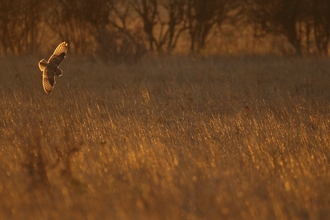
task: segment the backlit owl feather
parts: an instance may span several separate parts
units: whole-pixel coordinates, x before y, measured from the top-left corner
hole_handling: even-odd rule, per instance
[[[61,42],[57,47],[54,52],[51,56],[47,62],[45,59],[40,60],[38,64],[41,71],[43,72],[42,77],[42,84],[45,92],[48,94],[52,91],[56,83],[55,78],[55,76],[62,76],[63,72],[59,67],[60,64],[66,57],[67,52],[68,48],[68,43],[64,42]]]

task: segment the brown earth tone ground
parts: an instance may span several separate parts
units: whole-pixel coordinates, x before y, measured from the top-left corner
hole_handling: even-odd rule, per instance
[[[266,57],[206,58],[180,57],[148,58],[139,64],[129,65],[109,65],[85,59],[82,64],[69,56],[61,66],[64,72],[63,76],[58,78],[54,91],[49,96],[44,93],[41,84],[41,73],[36,65],[40,58],[1,58],[0,93],[0,219],[219,219],[330,219],[330,60],[325,58],[286,58]]]

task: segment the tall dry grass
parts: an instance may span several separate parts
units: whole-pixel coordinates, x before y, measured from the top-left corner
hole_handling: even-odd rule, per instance
[[[57,78],[57,84],[51,95],[44,94],[41,85],[41,73],[36,65],[39,58],[1,58],[0,91],[0,219],[325,219],[330,217],[330,174],[329,170],[330,148],[330,63],[328,59],[256,57],[222,58],[164,57],[147,59],[139,64],[113,66],[87,60],[81,62],[69,56],[61,66],[64,71],[63,77]]]

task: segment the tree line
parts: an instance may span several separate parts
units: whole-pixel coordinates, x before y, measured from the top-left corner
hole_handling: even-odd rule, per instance
[[[78,1],[56,0],[24,0],[0,0],[0,50],[2,54],[19,54],[40,52],[45,44],[51,39],[66,40],[70,43],[70,50],[75,53],[88,54],[98,54],[103,60],[114,59],[136,59],[148,51],[160,53],[172,53],[178,46],[179,42],[186,41],[187,50],[194,53],[201,53],[208,44],[213,44],[208,39],[216,31],[221,31],[224,26],[233,26],[236,32],[247,26],[251,27],[251,34],[256,39],[280,36],[291,46],[294,54],[311,54],[328,55],[328,51],[330,35],[330,0],[324,0],[90,0]]]

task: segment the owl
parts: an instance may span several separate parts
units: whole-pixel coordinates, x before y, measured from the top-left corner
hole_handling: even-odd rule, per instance
[[[45,93],[49,94],[53,89],[56,83],[55,78],[55,76],[62,76],[63,72],[59,67],[60,63],[66,58],[66,56],[68,49],[68,43],[64,42],[61,42],[57,47],[54,52],[51,56],[47,62],[45,59],[40,60],[38,64],[39,67],[42,72],[42,83]]]

